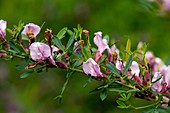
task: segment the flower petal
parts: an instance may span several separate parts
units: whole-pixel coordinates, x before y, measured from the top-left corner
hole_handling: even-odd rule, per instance
[[[106,39],[102,39],[102,32],[97,32],[96,34],[95,32],[94,42],[98,48],[98,52],[99,50],[101,55],[103,53],[105,49],[109,48],[108,45],[108,43]]]
[[[130,67],[132,75],[136,74],[134,75],[139,76],[140,71],[139,66],[139,65],[136,61],[132,61],[132,63]]]

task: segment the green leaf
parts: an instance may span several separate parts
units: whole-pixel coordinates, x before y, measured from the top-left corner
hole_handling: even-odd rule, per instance
[[[113,73],[117,75],[121,75],[120,74],[118,70],[115,66],[115,65],[110,62],[107,62],[106,65],[107,68]]]
[[[129,55],[131,56],[129,57],[125,67],[122,74],[123,75],[127,72],[131,65],[133,60],[133,55]]]
[[[62,43],[58,37],[56,36],[54,36],[53,40],[55,44],[60,50],[64,51],[62,44]]]
[[[9,41],[9,44],[12,49],[18,53],[19,52],[20,52],[19,48],[11,41]]]
[[[43,22],[40,28],[41,29],[44,27],[45,23],[46,22]]]
[[[7,32],[11,34],[14,34],[12,30],[8,28],[7,27]]]
[[[67,43],[66,47],[66,51],[67,51],[74,41],[75,33],[73,33],[70,37]]]
[[[19,53],[17,51],[10,49],[8,49],[8,51],[14,53],[14,54]]]
[[[116,101],[119,106],[125,106],[127,105],[123,102],[119,100]]]
[[[19,40],[19,36],[20,36],[24,28],[23,26],[19,31],[16,32],[15,37],[18,41]]]
[[[69,71],[66,76],[66,80],[61,90],[60,95],[55,97],[54,99],[59,99],[59,103],[61,103],[62,97],[63,94],[66,88],[66,86],[67,86],[71,76],[72,75],[74,71]]]
[[[129,100],[132,95],[132,93],[128,93],[126,99]]]
[[[89,84],[88,83],[92,82],[93,78],[92,80],[92,77],[89,77],[87,81],[83,86],[84,87],[85,87]]]
[[[29,39],[24,35],[22,35],[22,40],[24,40],[28,41]]]
[[[107,90],[105,89],[104,88],[100,94],[100,97],[102,101],[106,99],[107,97]]]
[[[25,70],[25,67],[20,65],[16,65],[16,68],[19,70]]]
[[[124,101],[128,101],[132,94],[130,93],[129,92],[126,96],[126,93],[124,93],[120,94],[121,98],[118,98],[119,100]]]
[[[131,40],[129,38],[126,45],[126,62],[128,60],[130,51],[131,49]]]
[[[27,77],[35,71],[28,71],[30,72],[26,72],[20,75],[20,78],[26,78]]]
[[[131,89],[127,91],[126,92],[126,93],[139,92],[141,91],[138,89]]]
[[[38,73],[45,71],[46,69],[47,68],[43,66],[38,68],[34,71]]]
[[[57,37],[61,40],[63,38],[67,31],[67,27],[65,27],[59,31],[57,35]]]
[[[126,95],[127,94],[123,93],[119,95],[121,96],[121,97],[125,99],[126,99]]]
[[[89,92],[89,94],[95,94],[101,91],[102,89],[103,88],[98,88],[100,87],[102,86],[99,86],[99,87],[95,88],[95,89]]]
[[[102,38],[104,39],[108,40],[106,41],[109,42],[109,35],[106,35]]]
[[[148,50],[148,44],[144,43],[143,46],[143,50],[144,56]]]
[[[89,57],[90,59],[90,55],[88,49],[86,47],[82,47],[81,50],[84,56],[84,60],[86,61]]]
[[[68,29],[67,32],[70,36],[74,33],[72,31]]]
[[[82,31],[83,29],[80,25],[79,23],[77,26],[78,31]]]
[[[109,88],[109,91],[117,93],[126,93],[126,91],[114,88]]]
[[[127,105],[129,106],[116,106],[119,108],[126,109],[131,107],[131,105]]]

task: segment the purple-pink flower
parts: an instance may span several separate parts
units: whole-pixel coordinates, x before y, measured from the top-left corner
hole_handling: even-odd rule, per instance
[[[161,72],[157,72],[154,75],[152,79],[152,82],[155,82],[155,83],[153,83],[152,88],[154,91],[160,92],[162,90],[162,81],[163,81],[163,78],[160,78],[162,76]],[[158,79],[159,79],[159,80]],[[158,81],[157,81],[158,80]],[[156,81],[156,82],[155,81]]]
[[[117,58],[119,58],[119,51],[114,44],[111,48],[107,48],[108,54],[108,58],[109,62],[112,62],[113,60],[113,54],[116,53],[117,54]]]
[[[76,53],[81,50],[81,46],[85,45],[84,44],[84,41],[82,40],[80,40],[74,43],[74,48],[73,48],[75,53]]]
[[[106,39],[102,39],[102,32],[97,32],[96,34],[95,32],[94,42],[95,44],[98,48],[97,52],[94,59],[95,59],[96,63],[97,62],[99,61],[101,57],[103,52],[107,49],[109,48],[108,43]]]
[[[149,51],[147,53],[146,51],[145,57],[148,62],[149,66],[151,69],[153,75],[156,73],[154,72],[159,72],[164,65],[165,65],[161,59],[157,57],[155,57],[153,53]]]
[[[38,61],[47,60],[47,59],[54,65],[56,65],[54,59],[53,60],[54,53],[58,51],[59,49],[57,47],[53,46],[50,48],[50,46],[46,44],[39,42],[35,42],[31,44],[29,48],[30,50],[30,55],[33,60]],[[58,56],[60,55],[59,53]],[[52,48],[52,52],[51,50]]]
[[[6,32],[7,22],[3,20],[0,20],[0,37],[5,37],[6,36]]]
[[[84,61],[82,67],[83,65],[83,69],[84,73],[96,78],[106,78],[107,76],[103,74],[100,70],[100,68],[98,64],[91,58],[89,58],[85,63]]]
[[[160,72],[156,72],[153,77],[152,80],[152,82],[156,81],[155,84],[154,82],[152,86],[152,88],[153,90],[158,92],[162,92],[161,91],[165,93],[168,93],[166,91],[169,86],[170,88],[170,66],[163,66]],[[157,80],[159,81],[157,81],[156,80]]]
[[[32,31],[36,37],[38,35],[41,29],[39,26],[32,23],[28,23],[30,24],[26,24],[24,27],[24,31],[23,29],[22,34],[27,35],[25,34],[29,31]]]

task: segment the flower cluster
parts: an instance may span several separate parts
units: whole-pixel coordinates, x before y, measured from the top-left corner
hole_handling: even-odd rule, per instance
[[[73,31],[68,29],[69,28],[64,28],[58,32],[58,34],[54,35],[51,29],[47,29],[44,33],[44,39],[37,38],[41,30],[41,27],[32,23],[24,25],[21,21],[18,26],[11,30],[9,28],[8,31],[12,37],[8,41],[6,38],[6,32],[7,22],[3,20],[0,20],[0,38],[2,43],[0,47],[0,57],[7,59],[12,59],[16,57],[25,60],[26,62],[25,66],[17,65],[18,69],[28,71],[21,75],[21,78],[25,78],[30,74],[34,72],[41,72],[49,69],[50,68],[59,68],[64,69],[68,72],[67,76],[67,80],[63,88],[61,94],[57,98],[61,99],[64,90],[68,82],[69,77],[71,76],[73,72],[80,72],[85,73],[88,77],[96,80],[101,81],[102,84],[91,92],[100,92],[100,96],[103,101],[107,96],[108,91],[121,94],[120,96],[125,95],[121,98],[117,102],[120,108],[135,108],[134,106],[128,103],[128,99],[132,96],[154,102],[153,106],[157,106],[161,105],[166,108],[170,102],[170,66],[166,66],[160,58],[155,57],[153,53],[147,50],[147,45],[141,42],[139,44],[137,50],[131,52],[131,43],[128,39],[126,47],[123,51],[118,49],[114,43],[110,46],[108,34],[102,38],[102,32],[98,32],[94,33],[93,43],[96,45],[92,48],[90,39],[89,32],[78,25]],[[64,37],[67,42],[66,45],[63,45],[62,40]],[[70,36],[69,38],[65,38],[66,36]]]

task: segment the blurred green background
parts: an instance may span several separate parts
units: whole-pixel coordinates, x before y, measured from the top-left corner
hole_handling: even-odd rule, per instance
[[[160,16],[148,10],[148,8],[138,0],[109,0],[105,1],[97,0],[12,0],[0,0],[0,19],[8,20],[8,28],[12,28],[12,25],[16,25],[20,19],[27,23],[33,22],[39,25],[46,21],[43,31],[47,28],[51,28],[55,34],[63,27],[67,26],[71,29],[79,24],[84,28],[90,31],[90,36],[94,38],[94,32],[101,31],[105,34],[108,34],[113,40],[119,40],[118,45],[125,44],[128,38],[131,38],[133,50],[136,48],[138,41],[143,41],[149,44],[149,50],[152,50],[156,56],[161,57],[164,61],[170,58],[170,19],[168,15],[164,16]],[[85,88],[83,86],[87,80],[87,76],[78,73],[73,75],[63,96],[63,102],[60,104],[53,98],[58,95],[65,80],[66,72],[56,69],[52,69],[47,72],[33,75],[25,79],[20,79],[19,76],[23,72],[16,70],[15,65],[23,63],[18,58],[13,61],[6,61],[0,60],[0,113],[116,113],[120,112],[139,113],[148,109],[141,110],[125,109],[127,110],[118,109],[114,101],[119,95],[109,94],[109,97],[105,101],[101,101],[98,94],[92,95],[87,94],[99,84],[96,80]],[[136,99],[132,101],[135,105],[139,106],[147,102]]]

